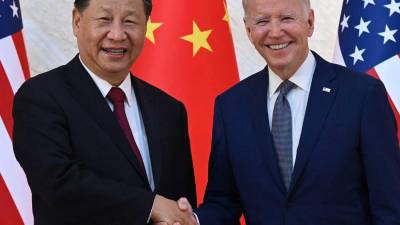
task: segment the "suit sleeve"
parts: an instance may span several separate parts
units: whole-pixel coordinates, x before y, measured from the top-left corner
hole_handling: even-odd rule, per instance
[[[366,174],[366,178],[369,194],[370,208],[372,216],[373,225],[390,225],[399,224],[400,218],[400,155],[399,144],[397,138],[397,128],[393,113],[388,102],[385,89],[381,81],[373,83],[368,91],[365,99],[361,125],[361,149],[364,166]]]
[[[154,194],[146,190],[130,186],[112,179],[106,178],[92,171],[81,162],[75,160],[73,147],[69,139],[70,135],[66,118],[62,109],[57,102],[46,90],[28,81],[21,88],[15,96],[13,112],[14,122],[14,149],[16,157],[26,173],[33,195],[34,200],[33,205],[40,203],[54,209],[55,212],[60,213],[59,217],[63,218],[71,224],[134,224],[141,225],[146,224],[154,199]]]
[[[228,151],[228,145],[225,134],[222,109],[222,105],[218,97],[215,104],[211,154],[209,162],[209,169],[208,182],[204,199],[204,203],[196,211],[199,221],[201,225],[239,225],[239,219],[242,213],[242,208],[238,191],[237,191],[232,168]]]
[[[181,111],[180,109],[182,121],[183,138],[185,159],[184,164],[185,162],[185,164],[183,168],[185,168],[185,183],[180,185],[184,185],[184,189],[187,196],[181,196],[187,198],[191,204],[193,208],[197,207],[196,187],[194,173],[193,164],[191,152],[189,135],[188,128],[188,122],[187,113],[185,108],[183,104],[181,102]]]

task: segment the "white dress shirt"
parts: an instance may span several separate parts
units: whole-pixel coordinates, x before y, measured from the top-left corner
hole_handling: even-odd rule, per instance
[[[129,73],[125,79],[118,87],[125,93],[126,97],[124,104],[125,111],[128,121],[130,127],[136,143],[142,157],[150,187],[154,191],[155,188],[151,162],[150,157],[148,143],[144,125],[135,94],[131,82],[131,77]],[[96,84],[103,96],[106,100],[112,111],[113,109],[113,105],[106,97],[109,92],[113,86],[93,73],[83,62],[79,56],[82,64]]]
[[[292,121],[292,154],[293,158],[292,162],[294,167],[297,154],[297,150],[299,143],[305,114],[309,95],[313,76],[315,69],[316,65],[316,61],[314,55],[309,51],[307,58],[299,68],[288,80],[297,85],[288,93],[287,98],[291,109]],[[279,94],[279,90],[277,90],[279,86],[283,81],[282,79],[269,68],[268,69],[269,75],[268,98],[268,115],[270,128],[272,128],[272,120],[273,112],[276,100]]]

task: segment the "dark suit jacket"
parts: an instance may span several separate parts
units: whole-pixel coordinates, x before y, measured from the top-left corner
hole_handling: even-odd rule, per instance
[[[28,80],[19,90],[15,96],[13,116],[15,124],[14,129],[14,149],[16,157],[25,171],[32,191],[34,219],[36,225],[92,225],[96,224],[113,225],[144,225],[148,219],[156,193],[175,200],[182,196],[187,196],[192,204],[196,205],[195,185],[188,133],[186,112],[183,104],[156,88],[132,76],[132,83],[143,119],[147,136],[155,183],[155,194],[151,190],[146,177],[139,172],[136,159],[123,132],[101,93],[76,56],[70,63]]]
[[[358,74],[340,66],[328,63],[315,54],[317,63],[312,83],[290,188],[287,192],[279,172],[268,121],[267,101],[268,79],[267,69],[255,74],[219,96],[216,101],[213,133],[212,150],[209,165],[209,178],[204,203],[197,212],[202,225],[228,225],[237,224],[239,216],[243,212],[248,225],[384,225],[400,224],[400,159],[395,120],[387,99],[385,89],[381,82],[363,74]],[[331,88],[331,93],[322,91],[324,87]]]

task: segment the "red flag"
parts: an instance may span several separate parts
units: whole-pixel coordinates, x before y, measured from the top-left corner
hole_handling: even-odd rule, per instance
[[[33,224],[30,190],[27,183],[24,173],[16,160],[13,152],[11,143],[13,122],[11,113],[14,94],[22,84],[29,76],[29,71],[22,33],[22,22],[19,3],[18,0],[4,0],[0,2],[0,100],[0,193],[0,225],[18,225],[22,224],[29,225]]]
[[[214,100],[217,95],[239,81],[237,68],[232,39],[230,34],[229,19],[225,2],[221,0],[199,0],[195,1],[179,0],[167,1],[153,0],[153,12],[148,22],[147,39],[143,52],[133,67],[134,74],[167,92],[184,103],[188,112],[189,129],[199,202],[202,202],[206,185],[208,161],[210,151],[213,110]]]

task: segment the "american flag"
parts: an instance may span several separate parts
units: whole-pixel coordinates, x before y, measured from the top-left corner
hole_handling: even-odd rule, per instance
[[[29,76],[29,69],[23,40],[22,29],[22,21],[20,9],[20,5],[18,0],[0,0],[0,225],[17,225],[22,224],[29,225],[33,224],[30,190],[27,183],[25,175],[15,158],[12,148],[12,130],[13,124],[11,112],[12,108],[13,96],[21,85]]]
[[[336,62],[354,70],[367,73],[379,79],[384,83],[388,93],[390,101],[400,129],[400,64],[400,0],[344,0],[339,23],[338,36],[338,43],[335,56]],[[400,130],[398,135],[400,139]]]

